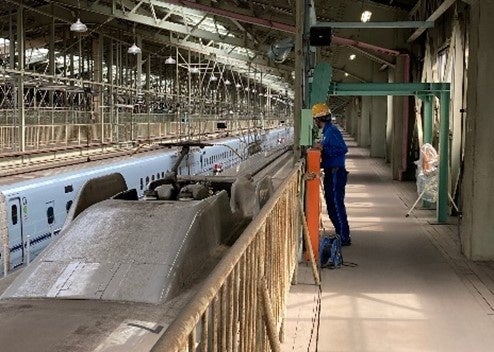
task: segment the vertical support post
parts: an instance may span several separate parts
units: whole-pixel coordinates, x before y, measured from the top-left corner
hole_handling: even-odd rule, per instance
[[[300,145],[301,121],[301,110],[303,107],[302,95],[304,94],[303,89],[303,58],[304,60],[303,51],[304,18],[305,20],[304,11],[304,0],[296,0],[296,30],[297,28],[295,39],[295,76],[294,117],[294,163],[300,159],[301,155]],[[269,90],[269,97],[271,92]]]
[[[114,57],[114,40],[110,38],[109,51],[109,57],[107,67],[108,72],[107,79],[107,83],[109,83],[109,97],[108,102],[109,106],[108,110],[109,114],[109,138],[110,143],[113,143],[115,139],[114,132],[115,134],[114,108],[115,110],[114,97],[114,81],[113,77],[114,71],[113,73]]]
[[[151,98],[150,94],[147,94],[146,100],[147,116],[148,121],[147,122],[147,126],[148,144],[151,144],[151,125],[150,127],[151,119],[151,109],[150,104]],[[150,83],[151,75],[151,56],[149,53],[147,58],[146,77],[146,88],[148,92],[151,91]]]
[[[270,297],[267,289],[266,280],[263,278],[258,286],[259,296],[262,306],[261,310],[263,311],[262,317],[264,321],[268,337],[270,350],[274,352],[281,352],[281,348],[280,343],[276,329],[276,323],[274,315],[272,311]]]
[[[433,96],[429,95],[425,95],[423,99],[424,107],[424,143],[431,143],[432,141],[432,128],[433,124],[432,113],[432,108]]]
[[[54,82],[54,78],[56,73],[55,52],[55,23],[54,8],[55,6],[52,2],[50,5],[50,10],[52,17],[50,26],[49,49],[49,72],[52,77],[50,79],[50,83],[53,84]],[[54,91],[50,89],[49,94],[50,107],[54,108],[53,107],[54,97]]]
[[[131,139],[134,143],[134,140],[139,138],[139,123],[141,120],[141,112],[142,114],[141,108],[142,104],[141,103],[141,99],[140,95],[142,94],[142,64],[143,66],[142,57],[142,52],[136,54],[137,62],[137,69],[135,73],[137,77],[136,78],[136,97],[135,95],[137,106],[137,121],[135,120],[132,121],[132,126],[131,130],[132,134]],[[142,39],[140,35],[138,35],[136,40],[138,45],[141,49],[143,48],[142,43]]]
[[[306,193],[305,208],[308,230],[309,228],[310,239],[314,253],[315,260],[317,263],[319,252],[319,230],[320,208],[320,162],[320,151],[316,149],[310,149],[307,153],[307,162]]]
[[[432,139],[433,121],[432,113],[433,95],[426,95],[423,97],[424,111],[424,127],[423,125],[424,133],[424,138],[423,143],[432,143]],[[422,203],[422,206],[427,209],[432,207],[432,203],[424,200]]]
[[[21,73],[18,80],[17,103],[19,113],[20,117],[19,132],[19,150],[24,153],[25,149],[25,119],[24,96],[24,69],[25,53],[25,49],[24,22],[24,10],[23,1],[21,0],[19,6],[18,10],[17,23],[17,28],[18,60],[18,68]]]
[[[102,148],[104,143],[105,130],[104,123],[103,90],[103,86],[96,84],[92,87],[94,91],[98,91],[98,95],[93,96],[93,110],[91,113],[91,120],[94,125],[94,131],[96,133],[98,120],[99,120],[100,138],[99,137]],[[104,46],[104,37],[101,35],[92,40],[92,55],[94,64],[93,69],[93,80],[97,83],[103,82],[103,74],[104,54],[103,50]],[[93,126],[90,126],[91,130]]]
[[[16,40],[14,32],[14,26],[13,22],[14,15],[12,10],[9,10],[9,68],[13,70],[15,69],[15,61],[16,53],[15,55],[16,45]],[[15,151],[16,139],[16,125],[17,117],[14,112],[12,119],[11,127],[10,132],[10,147]],[[17,91],[14,87],[12,90],[12,103],[15,104],[17,103]]]
[[[448,177],[449,169],[448,171],[449,157],[449,118],[450,96],[449,90],[440,92],[440,123],[439,146],[439,174],[438,193],[437,216],[437,220],[439,223],[443,223],[447,221],[448,215]]]

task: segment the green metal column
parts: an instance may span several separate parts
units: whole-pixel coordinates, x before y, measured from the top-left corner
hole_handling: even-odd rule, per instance
[[[311,109],[313,104],[320,103],[326,103],[327,99],[329,87],[332,79],[332,66],[327,63],[320,63],[315,66],[313,77],[313,81],[311,87],[310,100],[308,108]]]
[[[423,125],[424,131],[424,143],[432,143],[432,131],[433,125],[432,112],[432,108],[433,96],[429,95],[427,95],[423,97],[424,109],[424,127]]]
[[[448,217],[448,174],[449,170],[448,166],[449,154],[448,152],[449,148],[449,118],[450,96],[450,91],[442,91],[440,94],[440,123],[439,146],[439,176],[438,193],[437,216],[438,223],[446,222]]]

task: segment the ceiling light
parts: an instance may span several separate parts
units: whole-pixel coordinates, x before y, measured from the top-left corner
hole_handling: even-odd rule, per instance
[[[175,64],[176,62],[176,61],[173,57],[169,56],[165,61],[165,64]]]
[[[217,77],[213,74],[212,76],[211,74],[210,81],[217,81]]]
[[[134,43],[133,44],[130,48],[129,46],[128,53],[130,54],[137,55],[135,54],[140,54],[142,52],[140,48]]]
[[[87,26],[83,23],[81,22],[79,18],[77,18],[77,21],[71,24],[70,29],[70,31],[81,33],[86,32],[87,30]]]
[[[356,55],[355,54],[351,54],[349,57],[350,60],[354,60],[356,57]]]
[[[350,75],[346,72],[344,73],[345,77],[349,76]]]
[[[224,82],[225,85],[230,85],[231,83],[227,78]]]
[[[191,67],[193,68],[189,68],[189,72],[192,73],[199,73],[199,69],[196,67]]]
[[[364,23],[369,21],[371,17],[372,13],[372,12],[367,10],[363,12],[362,11],[361,19],[362,23],[363,21]]]
[[[240,88],[242,86],[238,83],[236,83],[235,87],[238,88]]]

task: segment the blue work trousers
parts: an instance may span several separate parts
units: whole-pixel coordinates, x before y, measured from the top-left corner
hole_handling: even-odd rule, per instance
[[[345,187],[347,183],[348,173],[344,167],[338,167],[336,168],[324,168],[324,191],[328,214],[337,234],[340,236],[342,243],[346,243],[350,241],[350,234],[346,210],[344,202],[345,194]]]

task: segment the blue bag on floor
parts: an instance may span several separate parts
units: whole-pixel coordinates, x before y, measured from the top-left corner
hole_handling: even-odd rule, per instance
[[[323,237],[320,242],[320,249],[319,253],[320,265],[321,268],[327,267],[332,268],[340,268],[343,264],[343,258],[341,248],[341,240],[338,234],[331,237]]]

